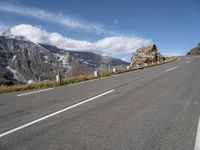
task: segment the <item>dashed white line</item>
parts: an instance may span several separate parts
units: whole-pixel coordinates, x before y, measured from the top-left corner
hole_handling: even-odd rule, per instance
[[[110,90],[106,92],[100,94],[90,98],[78,103],[73,105],[60,110],[45,116],[30,122],[21,126],[15,128],[6,132],[0,134],[0,138],[15,132],[22,129],[37,123],[47,119],[54,116],[66,111],[76,107],[83,104],[91,101],[98,98],[113,92],[115,91],[115,89],[111,89],[113,90]]]
[[[186,63],[188,64],[192,61],[188,61]]]
[[[199,120],[197,130],[196,139],[195,143],[194,150],[200,150],[200,117]]]
[[[179,67],[177,65],[176,67],[170,68],[164,71],[165,72],[167,72],[175,69]]]
[[[54,88],[47,88],[49,89],[44,89],[30,92],[21,94],[16,95],[18,96],[23,96],[32,94],[46,91],[52,90]]]

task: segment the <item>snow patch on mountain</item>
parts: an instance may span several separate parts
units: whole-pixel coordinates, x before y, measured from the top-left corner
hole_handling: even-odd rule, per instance
[[[89,66],[97,67],[96,66],[98,65],[90,63],[86,61],[83,61],[83,63]]]
[[[14,74],[14,78],[19,81],[26,82],[26,80],[22,77],[24,76],[22,76],[14,69],[13,69],[9,66],[7,66],[6,69],[7,69]]]
[[[45,60],[45,61],[43,62],[48,63],[48,56],[44,56]]]
[[[67,54],[62,54],[54,53],[54,55],[58,57],[58,61],[63,65],[61,66],[68,68],[69,66],[69,55]]]
[[[12,62],[15,60],[16,56],[17,55],[14,55],[11,61]]]

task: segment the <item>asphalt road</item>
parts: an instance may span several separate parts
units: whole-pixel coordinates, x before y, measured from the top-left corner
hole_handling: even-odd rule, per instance
[[[3,94],[0,95],[0,150],[95,150],[99,149],[104,150],[191,150],[197,150],[200,142],[198,139],[198,128],[200,112],[200,57],[183,57],[174,62],[137,71],[122,74],[110,77],[68,86],[64,86],[46,90],[47,91],[28,91]]]

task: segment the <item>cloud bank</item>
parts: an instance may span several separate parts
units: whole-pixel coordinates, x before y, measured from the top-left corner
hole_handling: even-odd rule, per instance
[[[60,25],[64,27],[69,30],[78,31],[82,33],[99,34],[103,35],[104,38],[98,40],[93,42],[88,41],[84,40],[77,40],[66,37],[56,32],[50,33],[45,30],[39,26],[35,26],[24,24],[17,25],[10,29],[13,35],[18,36],[23,36],[27,39],[36,43],[42,43],[54,45],[60,48],[69,50],[82,51],[86,51],[97,52],[101,54],[120,58],[125,55],[129,55],[137,49],[143,46],[147,46],[147,45],[151,44],[151,40],[139,37],[122,35],[116,32],[105,29],[102,25],[91,22],[70,17],[61,13],[57,13],[43,10],[38,8],[19,5],[14,5],[10,3],[0,2],[0,11],[17,14],[22,16],[31,17],[43,21]],[[8,28],[4,25],[0,24],[0,32]],[[119,20],[115,19],[113,24],[117,24]]]
[[[9,34],[13,34],[15,36],[23,36],[28,40],[32,41],[36,43],[43,43],[58,46],[56,47],[62,48],[67,50],[84,51],[99,52],[102,54],[110,56],[120,56],[120,54],[126,54],[134,52],[135,50],[144,46],[150,45],[152,42],[151,40],[137,37],[125,36],[114,36],[106,37],[97,41],[93,42],[82,40],[77,40],[66,37],[58,33],[54,32],[55,33],[50,33],[38,26],[34,26],[26,24],[21,24],[13,27],[9,29]]]
[[[10,4],[11,3],[0,2],[0,10],[6,12],[13,13],[29,17],[32,17],[43,21],[50,22],[56,24],[58,24],[67,28],[67,29],[74,30],[79,30],[82,32],[87,32],[99,34],[104,34],[111,35],[116,34],[112,31],[109,31],[105,29],[104,29],[102,25],[90,22],[83,20],[78,19],[70,17],[61,13],[56,13],[48,11],[45,11],[41,9],[33,7],[18,6]]]

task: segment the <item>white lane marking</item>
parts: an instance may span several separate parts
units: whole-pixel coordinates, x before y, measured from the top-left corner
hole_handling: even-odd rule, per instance
[[[192,61],[187,61],[187,65],[188,64]]]
[[[32,94],[46,91],[52,90],[54,88],[46,88],[48,89],[44,89],[30,92],[21,94],[16,95],[18,96],[23,96]]]
[[[113,90],[110,90],[106,92],[100,94],[90,98],[78,103],[68,107],[55,112],[40,118],[30,122],[21,126],[15,128],[6,132],[0,134],[0,138],[10,134],[17,131],[32,125],[47,119],[54,116],[66,111],[76,107],[83,104],[91,101],[98,98],[113,92],[115,91],[115,89],[111,89]]]
[[[194,150],[200,150],[200,117],[199,120],[197,130],[196,139],[195,143]]]
[[[171,68],[164,71],[165,72],[167,72],[175,69],[179,67],[177,66],[172,68]]]

